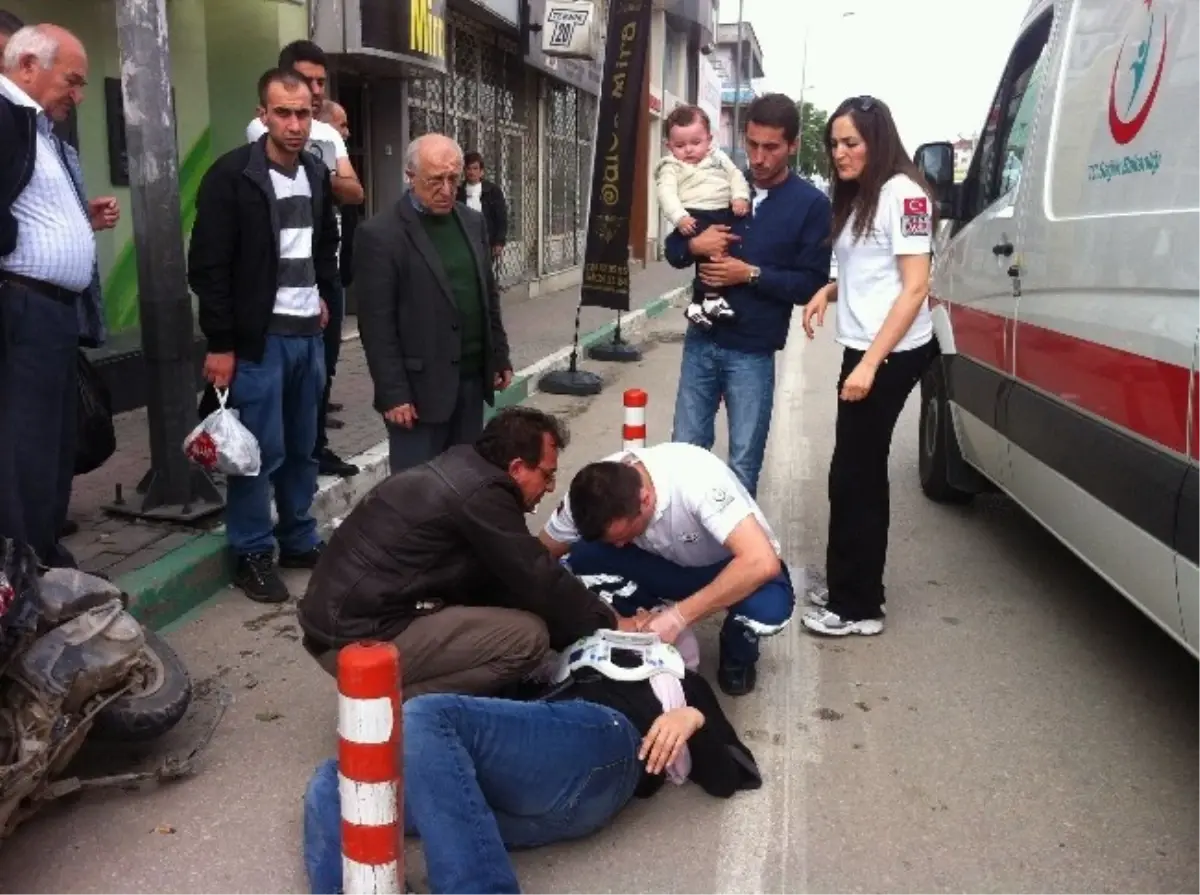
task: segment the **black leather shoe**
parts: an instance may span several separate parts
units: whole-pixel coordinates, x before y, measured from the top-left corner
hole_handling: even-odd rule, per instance
[[[76,534],[80,529],[79,525],[77,522],[67,519],[64,523],[57,536],[61,539]]]
[[[328,413],[335,413],[340,412],[344,409],[344,405],[340,403],[330,401],[327,406]]]
[[[330,449],[326,448],[315,455],[319,463],[319,475],[330,475],[344,478],[348,478],[356,475],[361,471],[357,465],[346,462]]]
[[[279,562],[280,568],[297,569],[314,569],[322,554],[325,544],[319,542],[318,545],[303,553],[291,554],[281,552]]]
[[[280,577],[274,565],[274,556],[270,553],[258,553],[238,556],[234,578],[234,584],[243,590],[247,597],[257,602],[268,603],[284,603],[291,597],[286,586]]]
[[[755,689],[757,677],[756,665],[742,665],[729,662],[722,658],[718,668],[717,679],[720,689],[726,694],[732,697],[737,697],[747,695]]]

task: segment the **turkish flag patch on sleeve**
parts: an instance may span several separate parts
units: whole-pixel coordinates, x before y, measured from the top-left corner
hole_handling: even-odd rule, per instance
[[[925,197],[909,198],[904,199],[904,215],[924,215],[929,213],[928,199]]]

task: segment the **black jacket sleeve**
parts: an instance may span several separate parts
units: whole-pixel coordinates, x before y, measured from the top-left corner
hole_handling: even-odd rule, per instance
[[[339,261],[338,257],[339,235],[336,204],[332,190],[332,182],[328,169],[320,165],[323,172],[321,219],[319,225],[319,234],[317,242],[313,249],[313,259],[319,294],[325,301],[328,307],[333,308],[335,292],[339,278]]]
[[[510,493],[499,486],[489,486],[480,489],[466,499],[458,511],[459,528],[467,542],[502,585],[503,591],[495,595],[495,601],[512,608],[525,610],[540,616],[546,623],[552,649],[560,650],[599,629],[615,627],[616,617],[612,609],[591,592],[547,551],[537,538],[529,533],[524,515]]]
[[[480,227],[483,247],[486,253],[484,259],[485,284],[487,291],[487,305],[491,338],[491,343],[495,370],[502,371],[512,369],[510,345],[502,317],[501,298],[496,280],[488,243],[487,223],[480,216]],[[493,236],[491,244],[496,244]]]
[[[687,742],[693,763],[690,778],[712,796],[726,798],[743,789],[758,789],[761,785],[761,777],[752,754],[740,741],[709,684],[701,675],[689,671],[682,684],[688,705],[697,709],[705,716],[705,725]]]
[[[493,220],[489,222],[491,226],[490,242],[492,246],[505,245],[507,240],[508,218],[508,209],[503,190],[498,184],[492,184],[493,200]]]
[[[195,221],[192,230],[188,253],[188,284],[198,300],[198,324],[207,341],[207,350],[212,353],[233,352],[235,345],[232,270],[239,238],[239,219],[234,176],[215,164],[204,175],[197,193]]]
[[[355,235],[354,272],[361,339],[375,393],[375,408],[382,413],[414,402],[413,391],[406,372],[404,352],[398,329],[398,287],[399,271],[394,260],[394,250],[376,232],[369,222],[358,228]]]

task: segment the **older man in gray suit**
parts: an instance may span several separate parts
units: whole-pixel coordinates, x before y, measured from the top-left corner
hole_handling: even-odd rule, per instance
[[[389,435],[389,457],[392,474],[426,462],[454,444],[472,443],[483,429],[484,403],[493,404],[495,392],[506,388],[513,378],[508,343],[502,320],[483,216],[455,200],[463,169],[463,152],[456,142],[441,134],[427,134],[413,141],[405,156],[410,188],[394,207],[381,212],[358,228],[354,251],[354,279],[359,301],[359,328],[375,390],[375,407],[384,417]]]

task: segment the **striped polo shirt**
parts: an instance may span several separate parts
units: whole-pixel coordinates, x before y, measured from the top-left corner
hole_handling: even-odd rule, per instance
[[[298,334],[312,333],[311,321],[316,320],[315,332],[319,332],[320,302],[313,257],[314,226],[311,189],[305,167],[300,163],[291,171],[269,161],[269,174],[274,194],[279,225],[279,250],[278,279],[271,331]]]

